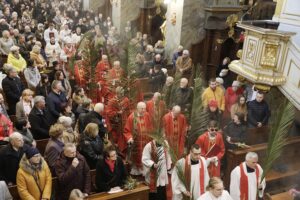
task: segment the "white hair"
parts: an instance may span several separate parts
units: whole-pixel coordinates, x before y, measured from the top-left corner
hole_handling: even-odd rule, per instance
[[[166,75],[168,71],[166,68],[162,68],[161,71]]]
[[[137,103],[137,108],[146,107],[146,106],[145,102],[141,102],[143,101]]]
[[[104,110],[104,104],[102,103],[96,103],[94,107],[94,111],[98,113],[102,113]]]
[[[58,118],[58,122],[62,124],[67,126],[71,126],[72,124],[72,118],[70,117],[65,116],[61,116]]]
[[[248,152],[245,157],[246,162],[247,161],[250,160],[254,158],[258,158],[258,154],[254,152]]]
[[[183,54],[188,55],[189,55],[189,51],[187,50],[183,50]]]
[[[172,111],[175,112],[176,111],[181,112],[181,107],[179,105],[175,105],[174,107],[173,105]]]
[[[11,141],[15,139],[23,138],[22,134],[18,132],[13,132],[9,137],[9,141]]]
[[[42,101],[46,102],[45,101],[45,97],[43,96],[35,96],[33,100],[34,102],[34,104],[36,104]]]
[[[114,67],[116,65],[120,65],[120,61],[114,61]]]

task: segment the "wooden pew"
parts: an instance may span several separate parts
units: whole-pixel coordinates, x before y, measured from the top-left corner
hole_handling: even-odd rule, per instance
[[[264,199],[267,200],[293,200],[294,198],[287,192],[282,192],[284,193],[280,193],[275,195],[271,195],[267,193]]]
[[[39,151],[41,155],[44,155],[45,149],[47,144],[49,140],[50,139],[42,139],[40,140],[36,140],[37,146],[36,146]]]
[[[271,129],[267,126],[262,126],[264,127],[256,128],[248,128],[247,130],[247,134],[245,142],[248,145],[252,145],[266,143],[268,142],[268,138],[270,130]]]
[[[299,148],[300,142],[300,136],[296,137],[292,137],[287,139],[280,161],[276,162],[286,163],[288,167],[286,172],[281,173],[273,169],[268,173],[266,177],[267,185],[266,192],[269,192],[273,194],[279,193],[285,189],[293,183],[293,178],[300,173],[300,160],[294,158],[300,157],[300,152]],[[227,160],[227,164],[225,172],[224,182],[226,188],[229,188],[230,178],[230,174],[233,169],[245,160],[245,156],[248,152],[252,151],[258,153],[260,165],[262,163],[266,154],[267,146],[267,142],[262,144],[252,145],[250,148],[246,149],[228,150],[226,156]]]
[[[13,185],[8,187],[11,194],[13,198],[13,200],[20,200],[20,198],[18,192],[17,185]],[[91,177],[92,183],[91,181],[92,186],[92,190],[91,192],[92,194],[95,193],[95,182],[96,170],[94,169],[92,170],[90,170]],[[58,186],[58,182],[56,181],[58,181],[57,177],[53,177],[52,180],[52,190],[56,190]]]
[[[149,188],[149,187],[143,184],[141,184],[136,188],[134,189],[112,194],[104,193],[100,193],[88,196],[87,200],[148,200]]]

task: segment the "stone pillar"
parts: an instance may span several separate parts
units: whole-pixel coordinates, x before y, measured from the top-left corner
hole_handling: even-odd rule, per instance
[[[112,20],[113,24],[117,29],[118,33],[122,36],[124,33],[125,35],[125,28],[127,24],[127,21],[131,21],[136,19],[139,15],[139,6],[140,0],[116,0],[116,3],[113,3],[112,8]]]
[[[83,10],[89,10],[90,6],[90,0],[83,0]]]
[[[95,11],[99,10],[97,9],[105,5],[106,1],[107,0],[89,0],[89,8]]]
[[[166,52],[170,59],[171,59],[173,52],[177,49],[178,45],[182,45],[186,49],[191,49],[192,44],[196,44],[203,40],[205,36],[204,25],[205,9],[205,0],[176,0],[176,2],[172,0],[168,5],[167,9],[165,27],[165,36]]]

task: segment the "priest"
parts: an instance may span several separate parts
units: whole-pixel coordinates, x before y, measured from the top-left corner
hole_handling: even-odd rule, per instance
[[[175,149],[178,151],[176,153],[179,158],[184,152],[185,139],[187,134],[188,126],[186,118],[182,113],[181,115],[181,110],[180,106],[176,105],[171,109],[173,110],[163,116],[163,128],[165,135],[166,138],[171,148]]]
[[[106,108],[106,113],[109,120],[108,121],[108,129],[111,134],[113,141],[116,146],[124,146],[124,138],[122,134],[128,115],[129,116],[130,112],[129,105],[130,105],[129,100],[125,95],[124,97],[124,90],[122,87],[118,86],[115,91],[116,95],[108,101],[108,104]]]
[[[162,118],[166,112],[166,106],[164,101],[162,100],[161,95],[159,92],[155,92],[151,100],[147,101],[146,104],[146,109],[150,116],[154,124],[155,123],[157,126],[160,123]]]
[[[261,180],[263,172],[263,170],[259,164],[258,163],[258,155],[254,152],[248,152],[245,158],[245,162],[242,162],[239,166],[235,167],[231,173],[230,186],[230,194],[233,200],[256,200],[257,198],[257,194],[261,199],[263,196],[263,192],[266,186],[265,179]]]
[[[146,111],[146,104],[143,102],[139,102],[137,105],[136,111],[132,112],[129,116],[126,122],[124,129],[124,136],[127,143],[128,144],[122,148],[127,148],[127,159],[130,163],[131,161],[132,166],[130,174],[135,175],[141,175],[143,170],[142,162],[141,161],[142,155],[142,151],[144,147],[147,143],[151,141],[150,135],[153,128],[150,116]],[[119,149],[122,151],[125,149]]]
[[[223,158],[225,151],[225,147],[222,135],[218,130],[217,126],[217,122],[213,120],[210,120],[208,126],[208,131],[199,136],[196,142],[201,148],[202,151],[201,154],[204,158],[205,157],[207,162],[209,174],[212,177],[220,177],[220,171],[221,159]]]
[[[201,149],[199,145],[193,144],[191,147],[190,152],[187,156],[178,160],[175,166],[171,176],[173,196],[173,200],[182,200],[184,195],[190,199],[198,199],[201,195],[205,193],[205,189],[208,184],[209,180],[209,176],[205,159],[201,155]]]
[[[168,178],[168,171],[171,170],[171,165],[172,161],[167,148],[168,145],[166,139],[164,142],[166,143],[162,144],[154,139],[144,147],[142,157],[142,161],[144,168],[144,174],[146,183],[149,185],[150,191],[149,196],[149,200],[167,200],[166,191],[166,187],[169,183]]]

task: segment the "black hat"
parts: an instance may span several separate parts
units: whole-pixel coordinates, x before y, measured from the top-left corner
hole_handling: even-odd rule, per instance
[[[30,148],[26,149],[26,155],[27,159],[29,159],[36,155],[36,154],[40,154],[39,150],[36,148],[28,147]]]

